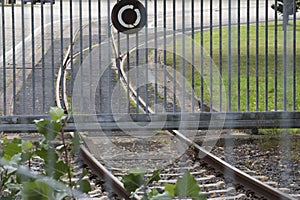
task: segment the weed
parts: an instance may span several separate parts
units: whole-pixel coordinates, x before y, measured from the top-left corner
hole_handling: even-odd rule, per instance
[[[0,177],[0,199],[22,199],[24,200],[39,199],[45,200],[49,198],[59,200],[67,197],[72,199],[74,191],[79,189],[82,192],[87,192],[91,190],[89,181],[84,178],[88,172],[85,168],[77,181],[73,181],[73,171],[74,167],[71,162],[70,157],[74,155],[78,150],[80,143],[80,138],[78,133],[74,133],[72,139],[72,143],[67,143],[65,139],[66,135],[64,129],[69,119],[69,115],[64,115],[64,110],[53,106],[49,111],[50,119],[42,119],[34,121],[38,131],[41,135],[40,141],[34,144],[30,141],[26,141],[19,138],[15,138],[10,141],[5,137],[1,140],[1,144]],[[43,166],[38,172],[34,170],[33,161],[37,159]],[[54,140],[59,139],[62,141],[61,146],[54,146]]]

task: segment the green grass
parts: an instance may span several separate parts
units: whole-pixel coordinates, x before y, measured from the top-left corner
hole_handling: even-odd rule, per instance
[[[274,128],[272,129],[259,129],[258,132],[259,135],[263,135],[276,136],[284,134],[298,135],[300,134],[300,130],[299,128],[283,129],[278,128]]]
[[[275,59],[275,24],[270,22],[268,28],[268,42],[266,42],[266,28],[265,23],[259,24],[258,35],[256,33],[256,25],[250,25],[249,34],[250,45],[249,46],[249,61],[247,58],[247,25],[240,25],[240,47],[238,50],[238,27],[231,27],[231,43],[230,47],[231,51],[231,65],[229,66],[228,54],[229,50],[228,39],[229,32],[227,27],[222,29],[222,59],[220,59],[220,44],[219,29],[212,30],[212,57],[210,54],[210,31],[203,31],[203,49],[199,45],[201,37],[200,33],[196,34],[194,40],[196,46],[193,51],[192,44],[192,39],[188,37],[185,40],[185,60],[192,60],[192,52],[194,52],[195,93],[199,98],[203,95],[205,102],[211,101],[217,110],[221,105],[224,111],[230,99],[231,111],[247,111],[249,105],[249,111],[254,111],[258,108],[259,111],[274,110],[276,104],[278,110],[284,110],[284,76],[286,80],[287,109],[292,111],[294,102],[297,110],[300,110],[300,88],[296,87],[296,91],[294,94],[292,85],[295,80],[296,86],[300,85],[300,28],[296,29],[296,65],[295,69],[293,65],[293,26],[289,25],[287,31],[287,39],[286,66],[283,65],[283,37],[282,24],[278,22],[277,51],[277,59]],[[191,83],[193,68],[191,62],[186,62],[185,76]],[[176,40],[176,54],[182,55],[182,38]],[[176,56],[176,69],[181,72],[182,68],[183,60],[180,56]],[[173,65],[173,53],[167,53],[167,66]],[[203,70],[204,92],[201,92],[201,81],[200,77],[201,73],[201,65]],[[258,39],[259,48],[258,56],[256,56],[256,39]],[[173,52],[173,44],[169,44],[167,50]],[[256,95],[256,82],[258,82],[258,95]],[[229,84],[228,74],[231,73],[231,83]],[[212,82],[212,92],[210,93],[209,83]],[[227,96],[229,89],[231,89],[231,93],[230,98]],[[220,95],[220,83],[222,84],[222,95]],[[277,100],[275,103],[275,89],[277,92]],[[277,80],[277,91],[275,87],[275,80]],[[300,21],[297,21],[297,27],[300,26]],[[210,57],[212,58],[212,66],[210,63]],[[266,57],[266,48],[269,54]],[[293,76],[294,69],[297,73]],[[238,59],[240,59],[240,65],[238,65]],[[210,72],[213,76],[210,80]],[[222,75],[221,82],[220,81],[220,73]],[[249,88],[246,87],[249,80]],[[203,53],[203,57],[201,59],[201,53]],[[249,96],[246,95],[249,90]],[[222,96],[222,102],[219,100]],[[293,102],[295,96],[296,101]],[[286,75],[283,71],[286,70]],[[255,104],[258,100],[258,105]],[[277,70],[275,67],[277,63]]]

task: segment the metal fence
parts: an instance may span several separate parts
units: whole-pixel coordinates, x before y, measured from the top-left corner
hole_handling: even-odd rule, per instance
[[[123,122],[126,129],[135,129],[134,125],[126,127],[126,121],[137,121],[142,124],[151,120],[155,122],[152,128],[177,129],[181,121],[187,121],[186,128],[195,129],[203,129],[214,126],[220,128],[215,122],[222,121],[222,128],[242,128],[299,127],[300,93],[298,85],[300,84],[299,25],[296,1],[263,0],[154,0],[150,1],[124,0],[57,0],[52,3],[40,1],[34,4],[18,1],[14,4],[1,4],[0,95],[0,131],[34,131],[32,120],[46,115],[50,107],[57,105],[72,111],[82,121],[86,130],[92,129],[95,120],[105,129],[118,129],[117,121]],[[76,119],[74,118],[68,129],[75,129]],[[165,124],[158,125],[162,118]]]

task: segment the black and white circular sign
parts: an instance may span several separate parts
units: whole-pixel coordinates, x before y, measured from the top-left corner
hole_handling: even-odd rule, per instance
[[[147,16],[145,6],[144,8],[143,4],[136,0],[121,0],[121,1],[117,3],[114,7],[112,11],[112,22],[114,26],[117,30],[126,34],[130,34],[135,33],[142,29],[145,25],[147,20]]]

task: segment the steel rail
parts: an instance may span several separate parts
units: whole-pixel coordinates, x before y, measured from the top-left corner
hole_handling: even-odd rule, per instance
[[[107,189],[107,190],[111,190],[118,195],[123,198],[127,200],[136,200],[140,199],[136,196],[131,196],[131,195],[127,193],[120,180],[119,180],[98,161],[89,151],[84,145],[80,145],[80,154],[83,160],[92,170],[95,174],[103,179],[106,183],[110,183]]]
[[[176,136],[184,141],[188,144],[194,147],[199,151],[199,154],[204,155],[202,159],[203,159],[203,161],[209,164],[218,170],[222,172],[224,176],[230,178],[233,182],[238,183],[250,189],[256,193],[263,196],[265,198],[267,198],[271,200],[275,199],[286,200],[296,200],[296,199],[287,194],[284,193],[258,180],[252,177],[246,173],[240,170],[219,158],[203,148],[183,135],[177,131],[178,132]]]
[[[62,81],[64,85],[62,93],[64,93],[64,95],[61,95],[64,97],[63,101],[67,111],[68,109],[69,111],[69,103],[67,99],[66,90],[66,72],[67,66],[70,61],[71,57],[73,57],[73,55],[71,55],[71,49],[79,35],[81,30],[88,26],[88,23],[77,29],[74,35],[72,43],[70,44],[68,48],[65,56],[63,60],[62,64],[59,69],[56,81],[56,90],[55,94],[56,105],[61,108],[62,108],[62,106],[60,96],[60,86]],[[61,78],[61,74],[64,72],[63,81]],[[71,32],[70,34],[72,34]]]

